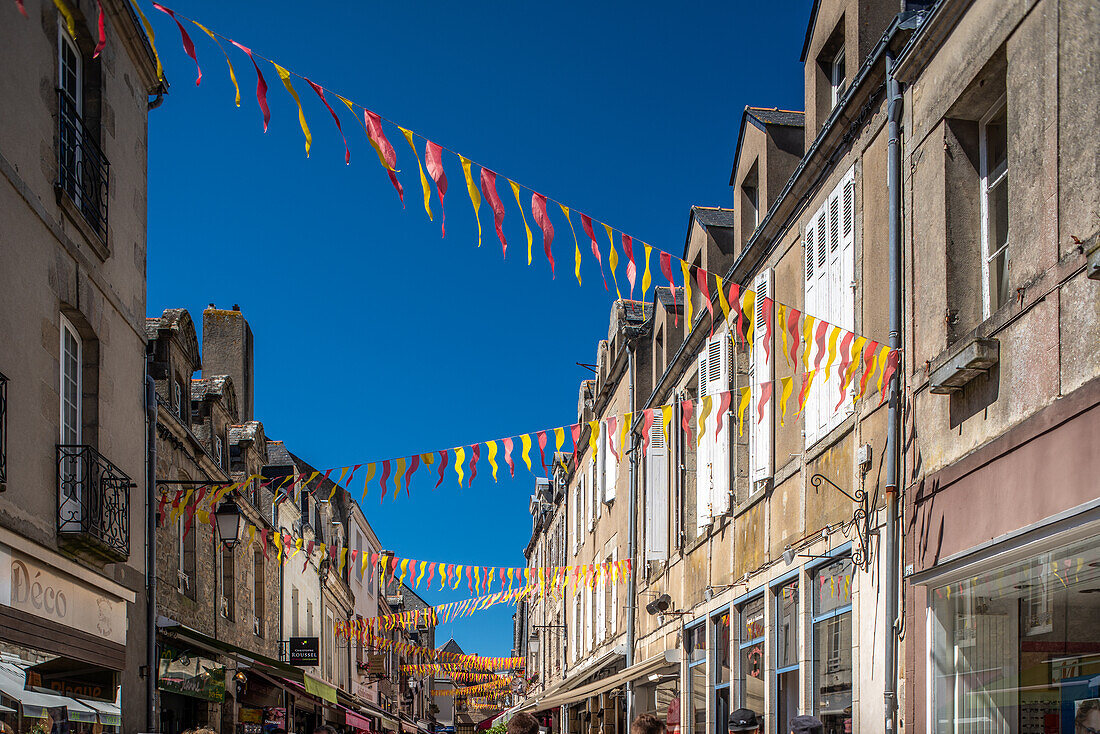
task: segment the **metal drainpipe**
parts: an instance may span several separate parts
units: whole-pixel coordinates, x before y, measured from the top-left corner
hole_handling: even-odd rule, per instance
[[[885,492],[886,512],[885,525],[886,567],[884,572],[886,601],[885,621],[890,625],[885,653],[885,687],[884,691],[885,731],[896,732],[898,703],[897,698],[897,655],[899,620],[898,582],[900,573],[898,526],[899,471],[898,460],[900,432],[899,415],[901,397],[899,387],[901,370],[899,365],[890,381],[890,400],[888,405]],[[886,54],[888,116],[889,272],[889,344],[892,349],[900,347],[901,311],[901,241],[900,122],[903,102],[899,84],[894,75],[894,53],[888,50]]]
[[[626,656],[625,664],[628,669],[634,664],[636,575],[635,560],[637,539],[636,534],[637,508],[636,473],[636,443],[632,429],[630,457],[628,501],[628,542],[627,557],[631,566],[631,572],[628,577],[627,610],[626,629],[627,633]],[[632,412],[635,408],[635,359],[633,342],[627,341],[628,403]],[[628,680],[626,684],[626,700],[625,711],[628,729],[633,718],[634,708],[634,691],[633,682]]]
[[[145,385],[145,393],[147,428],[146,487],[146,559],[147,627],[146,696],[146,732],[158,732],[156,704],[158,665],[157,647],[156,560],[156,517],[152,509],[156,506],[156,434],[157,412],[155,382],[148,371],[152,358],[151,354],[146,362],[147,370]]]

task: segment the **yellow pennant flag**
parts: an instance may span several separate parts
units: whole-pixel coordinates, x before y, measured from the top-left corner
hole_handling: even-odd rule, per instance
[[[396,499],[397,494],[401,488],[401,484],[407,464],[405,456],[397,459],[395,463],[394,484],[395,488],[394,499]]]
[[[341,474],[339,480],[335,482],[333,487],[328,498],[328,501],[331,502],[337,490],[343,483],[345,477],[350,468],[351,467],[345,467],[341,469]]]
[[[860,367],[861,358],[867,339],[862,336],[857,336],[853,341],[850,354],[851,360],[844,376],[844,387],[846,388],[851,381],[856,371]]]
[[[706,430],[706,421],[712,409],[712,403],[713,397],[709,395],[700,398],[700,407],[698,419],[698,440],[700,440],[705,436]]]
[[[719,302],[724,318],[730,330],[733,331],[733,326],[730,321],[730,306],[725,292],[723,279],[717,275],[714,275],[718,294]]]
[[[809,394],[817,371],[816,369],[804,373],[803,378],[803,388],[799,400],[800,400],[799,409],[795,416],[800,415],[804,410],[806,398]]]
[[[412,131],[406,129],[398,126],[413,152],[418,164],[420,179],[422,186],[424,203],[424,207],[428,215],[430,220],[435,221],[430,206],[430,187],[418,152],[414,143]]]
[[[497,481],[497,476],[498,466],[496,461],[497,445],[495,440],[486,441],[487,451],[487,458],[490,464],[494,481]]]
[[[522,449],[521,451],[521,455],[529,472],[532,471],[531,459],[529,454],[532,444],[531,438],[529,434],[523,434],[520,436]]]
[[[825,372],[823,382],[828,382],[830,369],[835,358],[837,349],[837,342],[842,330],[835,325],[831,325],[830,331],[827,343],[827,355],[825,367]]]
[[[813,340],[812,336],[813,332],[813,326],[816,320],[814,316],[806,314],[804,318],[803,327],[803,348],[802,359],[804,372],[809,372],[809,359],[812,348]]]
[[[575,241],[575,274],[579,285],[583,285],[580,273],[581,259],[581,253],[575,230],[571,222],[570,213],[570,209],[563,204],[559,203],[561,210],[568,222]]]
[[[564,437],[565,431],[564,427],[558,427],[554,429],[555,443],[555,453],[560,453],[564,443]],[[565,466],[564,460],[562,463],[563,467]]]
[[[407,573],[409,560],[407,559],[402,559],[400,563],[400,568],[401,572],[399,584],[398,585],[399,587],[404,584],[405,578]]]
[[[743,436],[743,429],[746,411],[750,402],[751,394],[751,387],[746,386],[739,389],[741,396],[738,409],[739,419],[739,436]]]
[[[651,280],[650,259],[652,248],[649,244],[643,243],[644,249],[644,254],[645,262],[642,280],[642,299],[644,300],[646,291],[648,290]]]
[[[478,188],[473,179],[471,171],[471,162],[461,155],[459,156],[468,192],[474,209],[478,227],[478,247],[481,247],[482,235],[482,228],[480,222],[479,210],[481,203],[481,196]]]
[[[661,425],[666,447],[670,444],[670,435],[669,428],[673,415],[673,406],[670,405],[660,406],[661,414]]]
[[[345,547],[341,549],[339,564],[338,567],[338,572],[342,574],[345,565],[347,560],[348,549]]]
[[[777,326],[782,338],[782,352],[788,364],[790,364],[790,360],[788,352],[788,335],[786,325],[786,305],[776,302],[776,314]]]
[[[205,525],[210,523],[210,517],[207,511],[199,508],[196,512],[196,516],[201,524]]]
[[[747,319],[748,323],[746,334],[746,340],[751,357],[754,348],[755,312],[755,301],[756,295],[754,291],[746,290],[742,298],[742,311]]]
[[[419,574],[414,584],[414,588],[418,588],[425,574],[427,563],[425,560],[420,562]]]
[[[308,158],[311,146],[311,134],[305,118],[302,106],[299,97],[294,89],[290,80],[290,73],[287,69],[272,61],[272,65],[275,67],[284,86],[297,104],[300,125],[305,138],[305,149]]]
[[[878,372],[877,387],[880,394],[883,392],[883,385],[889,357],[891,350],[888,346],[882,345],[879,350],[877,360],[877,366],[876,368]]]
[[[452,590],[457,589],[462,579],[464,565],[457,565],[455,570],[456,574],[455,581],[452,587]]]
[[[693,310],[691,290],[691,281],[689,264],[681,259],[680,265],[684,282],[684,300],[686,311],[687,324],[686,325],[686,332],[690,332],[693,324]]]
[[[365,499],[368,493],[369,484],[375,475],[376,469],[376,463],[369,463],[366,468],[366,477],[364,481],[362,497]]]
[[[599,419],[587,422],[590,428],[589,443],[589,448],[592,453],[593,458],[597,450],[600,431],[600,424]]]
[[[526,218],[523,206],[520,199],[520,186],[515,182],[509,179],[510,188],[513,192],[516,202],[521,214],[526,232],[527,244],[527,253],[528,265],[532,265],[532,232],[529,227]]]
[[[248,541],[246,545],[246,551],[252,547],[255,541],[255,535],[256,527],[250,523],[247,528]]]
[[[619,449],[620,455],[624,455],[626,444],[626,438],[630,431],[632,420],[632,413],[625,413],[620,420],[620,432]]]
[[[785,425],[785,418],[787,411],[788,401],[793,391],[793,377],[780,378],[781,390],[781,425]]]
[[[365,575],[367,572],[367,567],[369,562],[369,558],[370,554],[364,551],[361,556],[360,565],[360,571],[361,575]]]
[[[230,58],[218,39],[213,32],[197,21],[192,20],[192,22],[207,34],[223,52],[225,56],[229,70],[230,77],[235,89],[235,105],[240,108],[241,97],[239,88],[234,69]]]
[[[618,261],[618,257],[614,242],[614,231],[608,224],[603,224],[609,238],[610,246],[609,256],[608,260],[610,269],[612,273],[614,283],[616,287],[617,297],[621,300],[622,296],[617,281],[616,269]]]
[[[458,447],[454,449],[455,458],[456,458],[455,470],[458,476],[458,481],[460,488],[462,487],[464,478],[464,472],[463,465],[465,457],[465,447]]]
[[[164,80],[163,67],[155,44],[155,34],[152,26],[138,4],[132,3],[131,5],[137,12],[148,37],[149,43],[155,59],[157,76],[158,80]],[[54,0],[54,4],[66,19],[68,32],[73,39],[76,40],[76,29],[73,15],[71,11],[63,0]]]

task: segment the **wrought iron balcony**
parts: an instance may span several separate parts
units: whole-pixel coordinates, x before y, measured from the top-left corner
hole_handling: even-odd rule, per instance
[[[133,484],[128,476],[90,446],[78,445],[58,445],[58,535],[61,543],[71,548],[89,552],[108,562],[120,562],[128,559],[130,547],[130,490]]]
[[[109,164],[97,142],[97,137],[90,132],[82,120],[75,102],[65,91],[59,89],[58,140],[58,181],[56,185],[58,196],[65,195],[74,203],[95,233],[105,242],[107,237]]]

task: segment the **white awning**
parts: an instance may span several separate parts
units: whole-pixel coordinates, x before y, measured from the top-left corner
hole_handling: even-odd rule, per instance
[[[24,690],[25,673],[21,668],[9,663],[0,663],[0,692],[20,702],[23,716],[31,718],[41,718],[46,716],[48,708],[66,707],[70,720],[85,723],[96,723],[96,711],[74,699],[56,695]]]
[[[105,726],[121,726],[121,712],[119,703],[111,703],[100,701],[77,699],[82,703],[92,708],[97,712],[99,719],[99,723]]]
[[[660,669],[673,664],[678,664],[680,658],[678,650],[667,650],[662,653],[607,677],[592,682],[557,695],[553,695],[541,700],[538,705],[543,708],[551,708],[579,701],[590,696],[610,690],[626,683],[643,677]]]

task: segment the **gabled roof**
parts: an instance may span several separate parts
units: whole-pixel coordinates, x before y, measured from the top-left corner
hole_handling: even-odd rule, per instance
[[[286,447],[283,441],[278,441],[270,440],[267,442],[268,466],[291,467],[295,464],[293,456]]]
[[[450,640],[438,649],[442,652],[464,655],[465,653],[458,643],[452,637]]]
[[[188,311],[182,308],[172,308],[164,310],[160,317],[147,317],[145,323],[146,340],[152,342],[159,338],[164,333],[177,340],[196,370],[201,369],[201,355],[198,344],[196,329]]]
[[[816,23],[820,4],[820,0],[814,0],[812,6],[805,36],[804,43],[800,56],[800,62],[805,63],[810,43]]]
[[[777,108],[763,108],[746,106],[744,110],[734,153],[729,185],[734,187],[738,161],[745,136],[746,124],[751,124],[765,133],[768,125],[775,125],[787,127],[804,127],[804,112],[787,110],[781,110]]]
[[[245,441],[254,441],[263,436],[263,426],[261,422],[257,421],[248,421],[240,425],[231,425],[229,429],[229,440],[231,444],[235,444]]]

